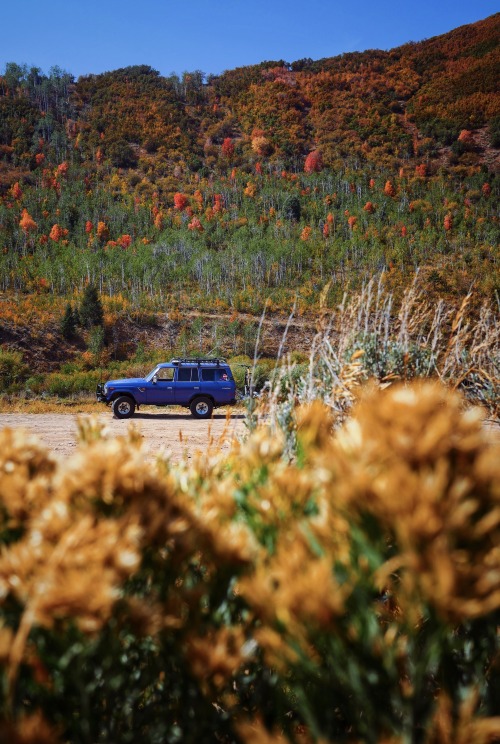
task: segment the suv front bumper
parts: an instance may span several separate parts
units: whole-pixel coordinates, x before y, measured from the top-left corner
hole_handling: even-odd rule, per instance
[[[96,389],[96,397],[98,402],[101,402],[108,403],[108,401],[104,393],[104,384],[100,383],[98,383]]]

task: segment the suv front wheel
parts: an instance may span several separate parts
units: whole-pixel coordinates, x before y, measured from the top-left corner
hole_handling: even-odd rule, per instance
[[[135,402],[130,397],[126,396],[119,396],[113,401],[112,406],[113,413],[116,418],[120,419],[124,419],[132,417],[135,411]]]
[[[213,408],[213,404],[211,400],[206,397],[201,396],[196,398],[191,402],[190,407],[191,412],[194,417],[199,418],[210,418],[212,414]]]

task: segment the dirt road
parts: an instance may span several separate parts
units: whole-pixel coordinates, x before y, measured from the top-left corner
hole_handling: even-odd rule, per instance
[[[211,420],[198,420],[183,412],[162,413],[141,411],[130,420],[117,420],[108,412],[97,415],[98,420],[104,423],[109,436],[125,434],[132,424],[144,438],[144,450],[148,459],[154,459],[159,455],[169,455],[172,462],[177,462],[186,457],[189,461],[196,451],[205,451],[211,442],[223,451],[228,451],[232,437],[244,431],[244,415],[240,412],[233,412],[228,420],[224,413],[215,413]],[[6,427],[27,429],[34,434],[58,457],[65,457],[72,454],[77,446],[77,416],[72,414],[31,414],[1,413],[0,418],[0,431]],[[79,418],[87,418],[88,414],[80,414]]]

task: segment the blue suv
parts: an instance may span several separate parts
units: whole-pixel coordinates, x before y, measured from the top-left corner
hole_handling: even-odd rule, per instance
[[[98,401],[111,405],[115,417],[123,419],[132,417],[140,405],[166,406],[171,405],[184,406],[190,409],[193,416],[197,418],[210,418],[214,407],[233,405],[236,401],[236,385],[229,365],[222,358],[199,359],[181,358],[158,364],[145,378],[136,378],[112,380],[97,385],[96,396]]]

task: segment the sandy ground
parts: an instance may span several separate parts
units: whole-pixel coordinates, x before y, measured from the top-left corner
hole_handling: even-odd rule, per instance
[[[216,412],[211,420],[203,420],[195,419],[181,409],[166,413],[151,409],[151,413],[142,410],[129,420],[114,419],[110,411],[98,414],[97,419],[104,424],[109,436],[126,434],[131,425],[138,430],[144,439],[144,450],[147,458],[152,461],[158,456],[167,455],[174,463],[186,458],[190,460],[196,452],[205,452],[210,445],[224,452],[229,450],[231,438],[245,433],[244,412],[232,410],[228,418],[225,412]],[[63,458],[72,454],[77,446],[77,418],[88,418],[90,414],[63,414],[57,413],[43,414],[0,413],[0,430],[6,427],[27,429],[34,434],[57,456]],[[485,421],[485,427],[489,436],[496,441],[500,441],[500,425]]]
[[[152,413],[140,411],[130,420],[116,420],[110,412],[99,414],[96,418],[105,424],[106,430],[110,436],[126,434],[132,424],[144,438],[144,448],[147,458],[153,460],[159,455],[168,455],[173,463],[185,458],[190,459],[196,451],[205,451],[210,444],[224,451],[229,450],[231,437],[244,432],[244,413],[233,411],[228,419],[225,413],[216,412],[211,420],[200,420],[182,412],[158,413],[155,409]],[[63,458],[72,454],[77,446],[77,418],[88,418],[89,414],[32,414],[0,413],[0,431],[6,427],[27,429],[34,434],[56,455]]]

